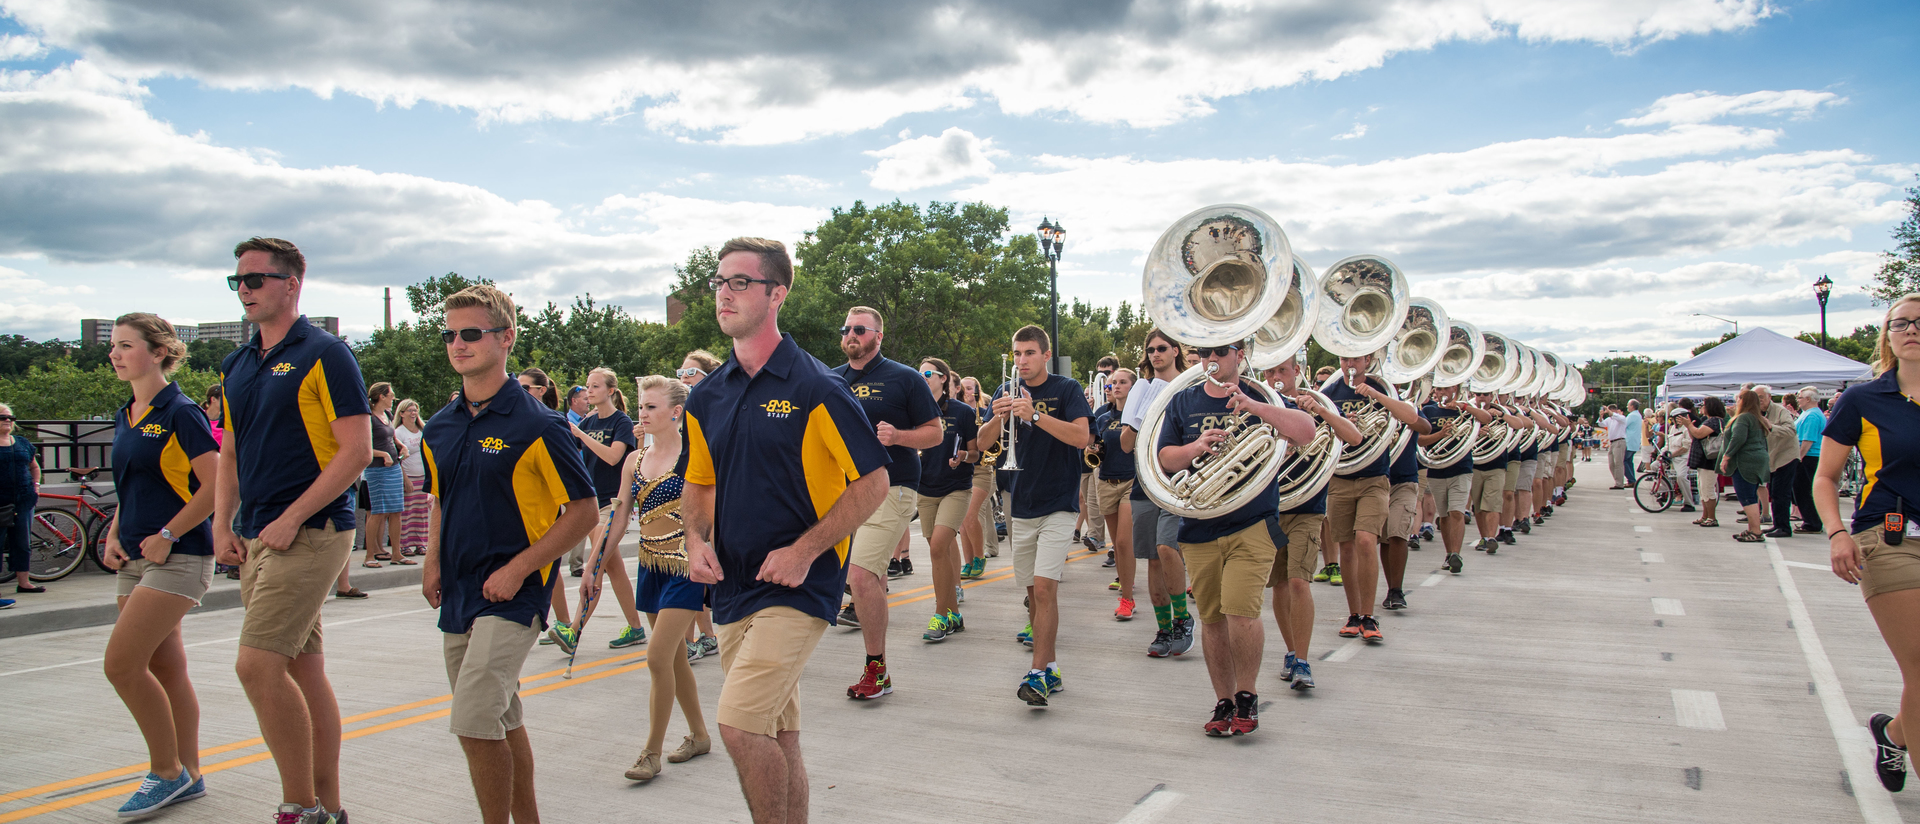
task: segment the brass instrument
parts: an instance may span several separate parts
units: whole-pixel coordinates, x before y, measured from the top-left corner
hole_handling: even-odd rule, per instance
[[[1321,347],[1340,358],[1376,355],[1404,334],[1410,306],[1405,275],[1391,261],[1376,255],[1359,255],[1335,263],[1324,275],[1319,286],[1321,307],[1311,336]],[[1361,430],[1362,443],[1346,451],[1335,470],[1336,474],[1350,474],[1374,462],[1399,440],[1401,424],[1381,404],[1371,401],[1363,411],[1347,417]],[[1341,380],[1356,390],[1367,376],[1336,374],[1319,388],[1324,394]],[[1388,358],[1376,357],[1370,375],[1384,376]],[[1404,381],[1420,376],[1403,372],[1392,376]],[[1403,361],[1396,366],[1410,371],[1417,364]],[[1393,393],[1391,377],[1383,381],[1389,394]],[[1410,341],[1407,350],[1418,349],[1418,343]],[[1428,347],[1437,349],[1437,341]]]
[[[1315,417],[1315,436],[1309,443],[1296,447],[1284,460],[1276,479],[1279,489],[1278,509],[1284,512],[1299,506],[1320,493],[1330,481],[1345,446],[1328,423]],[[1338,407],[1326,396],[1310,388],[1298,387],[1295,391],[1308,397],[1332,414],[1338,414]]]
[[[1180,344],[1208,347],[1244,343],[1289,303],[1304,304],[1306,297],[1293,295],[1300,280],[1294,276],[1294,258],[1284,232],[1271,217],[1251,207],[1229,204],[1201,208],[1181,218],[1162,234],[1148,257],[1143,273],[1143,309],[1156,326]],[[1158,505],[1183,517],[1206,519],[1229,513],[1252,501],[1279,472],[1286,451],[1274,428],[1244,413],[1228,425],[1229,439],[1190,467],[1169,476],[1159,464],[1157,445],[1168,404],[1183,391],[1204,379],[1219,386],[1240,376],[1213,376],[1197,365],[1185,371],[1162,390],[1145,412],[1136,452],[1136,483]],[[1258,400],[1274,403],[1273,390],[1257,382]]]
[[[1010,410],[1004,424],[1004,429],[1000,441],[1006,458],[997,468],[1008,471],[1020,471],[1016,453],[1017,423]],[[1008,397],[1017,397],[1022,390],[1017,366],[1003,352],[1002,359],[1002,374]]]

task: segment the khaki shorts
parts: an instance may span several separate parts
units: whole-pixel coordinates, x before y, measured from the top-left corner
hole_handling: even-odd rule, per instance
[[[1530,492],[1539,468],[1537,459],[1519,462],[1519,469],[1512,488],[1516,492],[1528,491]]]
[[[889,561],[916,512],[918,495],[914,489],[904,486],[890,486],[881,504],[852,535],[848,562],[884,579]]]
[[[1330,480],[1327,502],[1327,516],[1332,532],[1332,539],[1336,544],[1352,541],[1357,532],[1367,532],[1379,538],[1385,534],[1391,485],[1385,476],[1356,479],[1335,476]]]
[[[1390,538],[1406,538],[1412,535],[1418,523],[1421,485],[1416,482],[1392,484],[1389,491],[1388,513],[1386,531],[1383,537]]]
[[[916,504],[919,515],[923,537],[931,541],[936,527],[945,527],[957,533],[965,520],[966,511],[972,492],[970,488],[939,497],[918,496]]]
[[[1067,557],[1073,544],[1072,533],[1077,514],[1069,511],[1052,513],[1038,518],[1011,518],[1009,524],[1009,537],[1012,547],[1016,585],[1021,588],[1032,586],[1036,577],[1050,579],[1057,582],[1063,579]]]
[[[984,458],[977,464],[972,476],[972,488],[984,490],[990,493],[993,491],[995,472],[995,463]]]
[[[523,726],[522,707],[518,694],[521,670],[540,633],[531,627],[494,615],[481,615],[466,634],[443,633],[443,651],[452,694],[449,721],[450,731],[458,737],[489,740],[504,740],[507,732]]]
[[[1117,515],[1121,506],[1129,497],[1134,481],[1130,479],[1117,481],[1101,480],[1096,481],[1098,488],[1097,496],[1099,505],[1099,511],[1102,516],[1111,515]]]
[[[1235,533],[1212,541],[1181,544],[1194,599],[1197,616],[1202,624],[1218,624],[1227,615],[1259,619],[1263,609],[1265,592],[1278,552],[1271,532],[1272,522],[1263,520]]]
[[[826,621],[790,607],[778,606],[762,609],[735,623],[716,625],[724,679],[718,703],[718,722],[745,732],[772,737],[783,731],[800,730],[799,681],[805,665],[828,625]]]
[[[1474,512],[1497,513],[1503,511],[1503,492],[1505,491],[1506,473],[1505,469],[1475,469],[1472,473],[1471,487],[1468,497],[1468,502]]]
[[[1436,511],[1442,514],[1453,512],[1469,512],[1474,473],[1469,473],[1446,478],[1429,478],[1424,486],[1434,498]]]
[[[126,562],[116,574],[117,595],[121,597],[131,596],[136,587],[143,587],[187,598],[196,606],[200,605],[211,584],[215,564],[213,556],[170,554],[165,564],[157,565],[141,557],[135,557]]]
[[[1907,537],[1897,546],[1885,545],[1880,527],[1875,527],[1852,535],[1859,547],[1862,564],[1860,587],[1864,598],[1870,600],[1879,594],[1920,588],[1920,539]]]
[[[1522,469],[1522,462],[1515,460],[1508,463],[1504,473],[1504,479],[1503,494],[1516,492],[1520,489],[1519,480]]]
[[[1282,514],[1276,517],[1279,527],[1289,540],[1283,551],[1277,553],[1269,573],[1267,585],[1271,587],[1281,586],[1289,579],[1311,580],[1317,561],[1317,555],[1321,547],[1321,531],[1326,515],[1317,513],[1304,514]]]
[[[246,539],[248,558],[241,568],[241,601],[245,611],[239,645],[259,648],[291,658],[304,654],[322,654],[321,608],[335,589],[335,582],[351,554],[354,537],[353,531],[337,531],[331,523],[322,528],[301,527],[287,551],[272,550],[260,538]]]

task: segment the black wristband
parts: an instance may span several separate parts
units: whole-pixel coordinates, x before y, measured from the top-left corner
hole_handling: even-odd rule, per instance
[[[1828,534],[1827,536],[1829,540],[1836,535],[1841,534],[1847,531],[1843,528]]]

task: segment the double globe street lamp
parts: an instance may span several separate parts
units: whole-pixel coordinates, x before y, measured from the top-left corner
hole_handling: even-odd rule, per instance
[[[1045,216],[1037,229],[1043,253],[1050,265],[1050,337],[1053,354],[1050,370],[1055,374],[1063,374],[1058,312],[1057,264],[1064,247],[1064,224],[1053,222]]]

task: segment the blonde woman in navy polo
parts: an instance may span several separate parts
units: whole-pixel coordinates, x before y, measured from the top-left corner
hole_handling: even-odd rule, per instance
[[[1920,672],[1920,531],[1913,520],[1920,510],[1920,399],[1920,298],[1920,294],[1910,294],[1892,303],[1881,328],[1875,380],[1846,389],[1832,404],[1812,493],[1830,544],[1831,568],[1842,580],[1858,584],[1883,637],[1905,677],[1897,714],[1874,713],[1867,725],[1874,740],[1876,771],[1887,791],[1900,792],[1907,774],[1906,756],[1911,736],[1904,723],[1920,717],[1920,687],[1910,676]],[[1837,485],[1851,454],[1857,448],[1865,464],[1865,481],[1850,522],[1841,518]]]
[[[117,377],[129,383],[134,396],[117,412],[112,454],[114,479],[120,504],[105,540],[104,563],[117,571],[119,616],[105,651],[105,673],[137,722],[149,750],[149,774],[131,799],[119,811],[122,817],[148,814],[166,806],[206,795],[198,758],[199,705],[188,673],[180,621],[206,594],[213,576],[212,540],[208,520],[214,509],[213,479],[218,471],[218,448],[202,410],[166,377],[187,354],[170,323],[148,312],[118,317],[111,335],[109,358]]]

